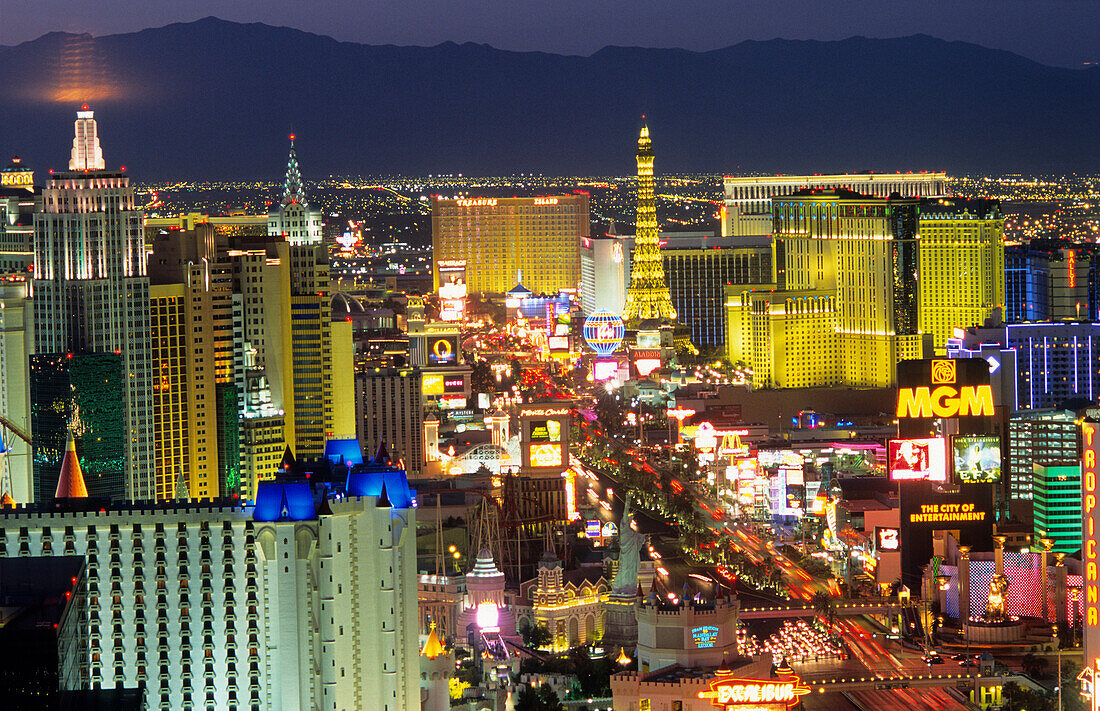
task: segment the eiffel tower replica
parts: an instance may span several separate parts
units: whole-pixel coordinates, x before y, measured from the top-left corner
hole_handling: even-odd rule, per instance
[[[654,173],[654,155],[648,127],[643,123],[638,140],[637,159],[637,214],[630,283],[622,316],[628,330],[635,334],[659,332],[661,349],[671,349],[674,343],[677,348],[697,352],[690,340],[690,331],[677,323],[677,314],[666,282],[659,242],[659,232],[656,211]]]

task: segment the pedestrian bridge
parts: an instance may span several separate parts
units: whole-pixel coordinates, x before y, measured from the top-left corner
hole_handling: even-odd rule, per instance
[[[780,604],[748,607],[741,607],[738,617],[743,620],[756,619],[773,619],[811,617],[819,613],[811,605],[799,604]],[[885,614],[897,609],[899,605],[895,603],[879,602],[834,602],[833,609],[836,617]]]

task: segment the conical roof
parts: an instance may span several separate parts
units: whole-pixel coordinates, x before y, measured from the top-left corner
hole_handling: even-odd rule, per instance
[[[63,459],[57,487],[55,493],[55,498],[86,498],[88,494],[77,455],[73,435],[69,431],[67,440],[66,449]]]
[[[295,135],[291,134],[290,139],[290,148],[282,202],[283,205],[300,204],[303,208],[308,209],[308,201],[302,180],[294,146]]]
[[[0,496],[0,508],[14,508],[15,502],[11,495],[6,491],[1,498]]]
[[[423,649],[421,651],[421,655],[430,659],[434,659],[445,654],[445,649],[436,632],[436,627],[434,623],[431,626],[430,632]]]

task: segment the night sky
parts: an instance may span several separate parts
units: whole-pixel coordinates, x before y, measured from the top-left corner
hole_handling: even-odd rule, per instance
[[[1094,0],[704,0],[304,0],[98,0],[84,3],[71,0],[3,0],[0,4],[0,44],[13,45],[54,30],[99,35],[129,32],[212,15],[228,20],[288,26],[345,40],[373,44],[432,45],[445,41],[486,43],[498,48],[587,55],[608,44],[709,50],[751,39],[839,39],[855,35],[882,38],[920,33],[1008,50],[1047,64],[1071,67],[1100,62],[1100,1]]]

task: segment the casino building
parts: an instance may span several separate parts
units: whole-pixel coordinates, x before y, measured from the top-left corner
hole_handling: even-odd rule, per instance
[[[433,273],[434,289],[438,290],[441,282],[438,265],[439,261],[465,261],[468,292],[503,295],[517,282],[517,273],[522,273],[522,282],[534,293],[555,294],[563,289],[576,290],[580,281],[580,258],[581,240],[590,234],[588,193],[579,192],[571,195],[501,198],[481,197],[466,199],[435,199],[432,204]]]
[[[357,467],[344,476],[262,482],[254,505],[225,500],[202,503],[120,503],[88,498],[75,450],[66,453],[54,501],[0,510],[0,557],[76,556],[84,560],[76,594],[86,612],[61,654],[64,688],[144,688],[149,709],[330,710],[361,708],[394,711],[420,707],[414,497],[403,471],[375,462]]]

